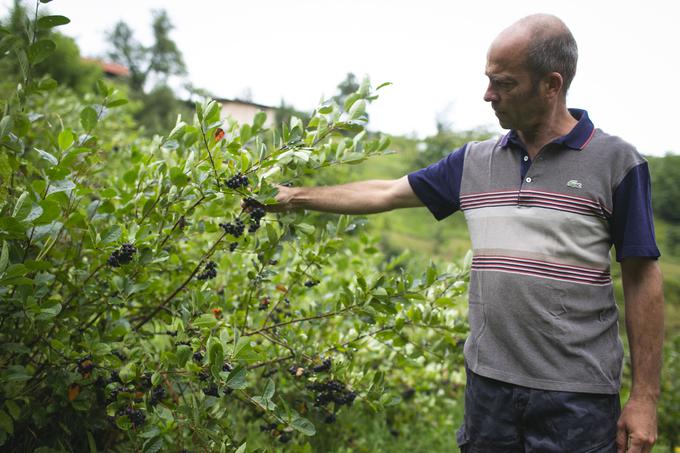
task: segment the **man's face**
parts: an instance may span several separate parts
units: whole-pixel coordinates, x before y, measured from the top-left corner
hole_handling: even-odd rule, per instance
[[[540,82],[534,81],[525,66],[525,60],[524,53],[525,45],[519,40],[513,38],[500,40],[501,36],[491,47],[488,53],[485,73],[489,79],[489,83],[483,99],[490,103],[502,127],[506,129],[527,130],[539,124],[547,109]]]

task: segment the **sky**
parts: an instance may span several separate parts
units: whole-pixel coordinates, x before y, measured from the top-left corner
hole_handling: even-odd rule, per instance
[[[283,100],[300,110],[311,111],[321,99],[332,96],[347,73],[370,76],[373,85],[392,81],[369,110],[371,129],[396,134],[423,137],[434,133],[437,119],[459,130],[481,127],[502,132],[490,107],[482,98],[487,82],[484,72],[486,52],[491,41],[504,28],[525,15],[541,12],[558,15],[569,26],[579,45],[578,70],[567,99],[568,107],[586,108],[595,125],[634,144],[642,154],[659,155],[680,150],[674,135],[679,120],[680,90],[675,84],[680,74],[680,5],[677,1],[579,0],[487,0],[483,1],[427,0],[134,0],[56,0],[46,5],[52,14],[63,14],[72,20],[60,30],[76,39],[84,56],[104,56],[109,46],[106,35],[120,19],[130,24],[138,40],[150,45],[151,10],[165,8],[175,28],[171,35],[183,53],[191,83],[219,97],[238,98],[250,93],[254,102],[276,106]],[[0,7],[7,11],[12,1],[0,0]]]

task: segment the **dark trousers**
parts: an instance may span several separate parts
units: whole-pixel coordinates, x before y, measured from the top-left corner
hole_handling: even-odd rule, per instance
[[[538,390],[506,383],[481,376],[468,370],[467,379],[464,421],[456,436],[462,453],[616,453],[616,425],[620,412],[619,395],[614,395]]]

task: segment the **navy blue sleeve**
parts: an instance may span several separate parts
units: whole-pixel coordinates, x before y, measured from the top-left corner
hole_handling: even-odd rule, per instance
[[[442,158],[439,162],[409,174],[408,180],[414,192],[423,203],[427,207],[437,220],[441,220],[458,210],[460,206],[460,191],[466,145]]]
[[[616,249],[616,258],[618,262],[627,257],[643,257],[658,258],[661,254],[656,246],[651,198],[651,181],[648,166],[646,161],[629,171],[613,194],[613,213],[610,226],[612,242]]]

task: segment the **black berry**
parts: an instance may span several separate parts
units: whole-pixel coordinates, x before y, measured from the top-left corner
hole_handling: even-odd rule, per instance
[[[331,358],[327,358],[323,360],[322,364],[312,367],[312,371],[316,373],[325,372],[329,371],[331,368]]]
[[[229,188],[233,189],[237,189],[241,187],[247,187],[249,183],[248,179],[244,174],[238,173],[227,180],[225,184]]]
[[[203,389],[203,392],[205,395],[217,397],[219,396],[218,387],[214,384],[213,384],[208,387]]]
[[[124,243],[121,247],[113,252],[108,259],[107,262],[111,267],[119,267],[132,261],[134,255],[137,251],[134,245],[128,243]]]
[[[233,224],[229,222],[227,223],[220,223],[219,226],[222,227],[225,232],[237,238],[242,235],[245,228],[243,221],[238,217]]]
[[[214,261],[208,261],[205,265],[203,272],[199,273],[196,278],[199,280],[209,280],[215,278],[217,274],[216,268],[217,266]]]

